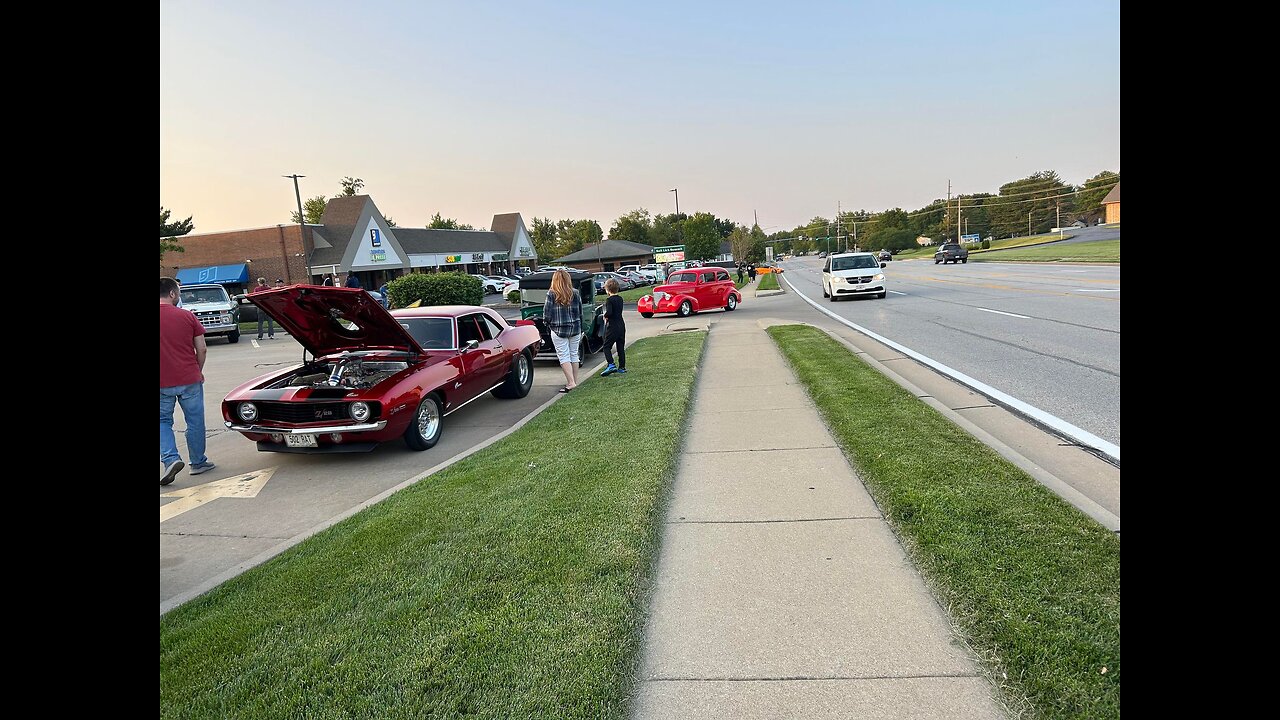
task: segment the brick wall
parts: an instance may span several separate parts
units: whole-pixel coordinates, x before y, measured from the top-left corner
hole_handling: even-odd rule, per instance
[[[174,276],[178,269],[222,265],[240,264],[249,261],[250,287],[260,277],[265,277],[270,284],[277,278],[283,278],[287,284],[306,282],[306,270],[299,225],[282,225],[273,227],[217,233],[191,234],[177,238],[175,242],[184,247],[185,252],[167,252],[160,263],[160,276]]]

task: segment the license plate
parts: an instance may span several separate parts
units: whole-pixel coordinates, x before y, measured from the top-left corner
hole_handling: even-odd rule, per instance
[[[286,445],[289,447],[312,448],[318,447],[316,435],[312,434],[285,434]]]

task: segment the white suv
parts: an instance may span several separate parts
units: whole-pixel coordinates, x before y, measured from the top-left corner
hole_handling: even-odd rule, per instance
[[[885,276],[882,270],[888,264],[878,260],[877,256],[870,252],[834,254],[826,258],[822,273],[823,297],[830,297],[832,303],[840,297],[854,297],[862,295],[873,295],[878,298],[886,298]]]
[[[643,269],[650,266],[630,265],[618,268],[617,272],[626,275],[630,272],[638,273],[648,279],[651,284],[658,281],[658,272],[656,268],[652,269]]]

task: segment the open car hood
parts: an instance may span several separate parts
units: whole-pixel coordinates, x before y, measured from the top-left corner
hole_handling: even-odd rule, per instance
[[[305,348],[317,357],[350,350],[369,349],[392,349],[424,354],[423,350],[394,317],[363,289],[304,285],[297,285],[251,294],[249,299],[272,319],[283,327]]]

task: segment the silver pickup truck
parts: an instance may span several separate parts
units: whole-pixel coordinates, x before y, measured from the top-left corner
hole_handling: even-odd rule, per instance
[[[216,284],[205,284],[201,285],[182,285],[180,291],[180,307],[192,312],[201,323],[207,336],[223,335],[231,343],[237,343],[240,337],[239,322],[239,307],[234,303],[224,287]]]

